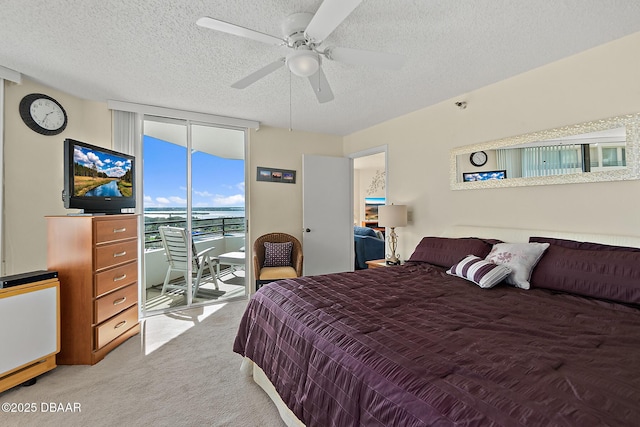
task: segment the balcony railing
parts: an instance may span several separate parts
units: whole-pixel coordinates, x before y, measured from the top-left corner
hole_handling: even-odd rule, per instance
[[[233,234],[241,234],[245,233],[245,217],[219,217],[217,218],[208,218],[204,219],[196,218],[192,218],[192,233],[194,241],[203,240],[214,237],[223,236]],[[158,249],[162,247],[162,243],[158,228],[161,226],[169,226],[186,228],[186,217],[180,216],[165,218],[153,218],[145,216],[144,232],[145,238],[145,250]]]

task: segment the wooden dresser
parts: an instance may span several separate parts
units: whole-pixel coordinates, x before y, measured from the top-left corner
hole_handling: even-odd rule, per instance
[[[61,346],[57,359],[57,364],[94,364],[100,361],[112,350],[126,340],[140,331],[138,316],[138,245],[137,231],[138,216],[130,214],[126,215],[87,216],[47,216],[48,240],[48,269],[58,271],[60,286]]]

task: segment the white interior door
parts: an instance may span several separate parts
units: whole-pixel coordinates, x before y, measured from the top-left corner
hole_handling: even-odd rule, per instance
[[[348,158],[307,155],[303,155],[302,179],[303,185],[303,225],[304,275],[314,275],[348,271],[352,271],[354,266],[352,194],[353,190],[352,175],[352,159]]]

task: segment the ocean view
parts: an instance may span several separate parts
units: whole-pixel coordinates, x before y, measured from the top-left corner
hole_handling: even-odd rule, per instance
[[[222,218],[226,217],[230,218],[245,217],[245,212],[244,207],[194,207],[192,210],[193,217],[197,219],[207,219]],[[159,207],[157,208],[144,208],[144,214],[145,218],[159,218],[186,217],[186,207]]]
[[[245,212],[243,207],[199,207],[192,210],[192,232],[194,240],[206,239],[215,236],[220,236],[245,232]],[[146,208],[144,212],[145,234],[145,250],[161,248],[161,241],[157,227],[162,226],[186,227],[186,208],[170,207],[161,208]]]

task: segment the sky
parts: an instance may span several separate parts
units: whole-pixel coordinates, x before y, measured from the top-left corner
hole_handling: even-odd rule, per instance
[[[144,204],[145,208],[154,207],[186,207],[187,167],[186,148],[154,138],[145,135],[143,143],[143,176]],[[193,207],[244,207],[244,160],[225,159],[201,152],[195,152],[192,157],[192,165]]]
[[[76,145],[74,148],[74,163],[78,163],[89,168],[95,169],[100,172],[104,172],[109,177],[122,177],[131,167],[131,161],[123,157],[112,155],[108,153]]]

